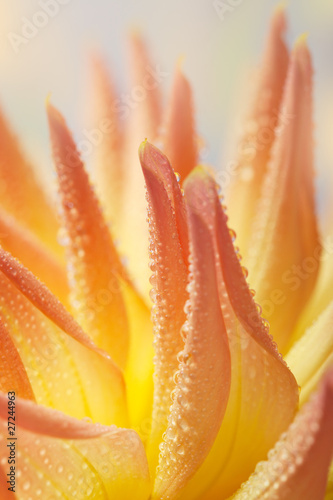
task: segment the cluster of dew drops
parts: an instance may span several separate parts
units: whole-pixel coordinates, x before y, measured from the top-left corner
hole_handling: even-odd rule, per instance
[[[249,287],[249,291],[252,297],[259,316],[261,320],[262,324],[267,335],[271,340],[274,348],[277,352],[281,360],[284,362],[282,356],[278,351],[278,347],[273,337],[269,332],[270,326],[269,322],[262,315],[262,308],[254,299],[255,294],[256,294],[255,290]],[[219,198],[221,205],[222,210],[226,221],[228,220],[227,207],[224,203],[224,195],[222,194],[222,190],[220,186],[216,182],[216,187]],[[237,258],[241,262],[242,258],[239,247],[235,245],[236,236],[236,232],[232,229],[229,228],[229,234],[231,238]],[[248,274],[249,274],[247,268],[241,265],[242,272],[247,282]]]
[[[258,303],[254,301],[255,305],[265,331],[268,336],[271,340],[275,349],[278,353],[278,347],[271,334],[269,333],[270,325],[267,319],[262,316],[262,307]],[[226,221],[228,221],[227,208],[225,204],[225,198],[223,194],[221,186],[215,181],[215,186],[224,216]],[[229,234],[234,247],[234,250],[238,260],[240,263],[242,260],[242,256],[239,248],[235,243],[237,237],[236,233],[233,229],[229,228]],[[244,276],[247,281],[248,275],[248,270],[245,266],[241,265],[241,269]],[[178,185],[181,181],[181,177],[178,172],[174,172]],[[256,293],[255,290],[249,287],[249,291],[253,299],[253,301]],[[185,338],[187,326],[185,322],[184,328]],[[184,191],[181,187],[181,194],[184,195]],[[279,353],[279,356],[282,360],[282,357]],[[188,307],[188,303],[185,307]],[[180,353],[181,358],[182,353]]]

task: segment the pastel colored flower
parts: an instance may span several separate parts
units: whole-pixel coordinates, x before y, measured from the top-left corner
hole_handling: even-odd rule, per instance
[[[333,307],[331,250],[329,241],[318,234],[314,189],[311,58],[304,37],[299,38],[290,54],[283,40],[285,17],[280,7],[274,14],[232,173],[225,189],[226,203],[221,194],[218,172],[199,163],[199,141],[195,132],[191,89],[178,64],[168,109],[162,113],[159,74],[151,65],[140,37],[132,36],[133,78],[137,100],[129,109],[117,94],[100,59],[93,60],[95,127],[88,132],[95,147],[93,186],[64,118],[48,100],[47,109],[59,194],[58,217],[4,118],[0,115],[0,349],[0,491],[2,500],[49,500],[53,499],[182,500],[320,500],[333,498],[333,475],[329,472],[333,451]]]

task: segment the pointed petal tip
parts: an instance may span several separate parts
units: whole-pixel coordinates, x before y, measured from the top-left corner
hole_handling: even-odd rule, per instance
[[[163,164],[168,161],[166,156],[161,150],[151,143],[146,139],[140,144],[139,151],[139,157],[142,169],[144,173],[148,171],[152,172],[160,178],[161,170]]]
[[[49,106],[50,105],[50,101],[52,96],[52,94],[53,93],[49,92],[46,97],[45,100],[45,106],[47,110]]]
[[[142,30],[138,25],[133,24],[129,29],[129,38],[131,42],[141,42],[143,41],[143,37]]]
[[[294,48],[295,50],[301,48],[307,47],[307,42],[309,34],[310,33],[306,32],[298,36],[294,45]]]
[[[308,34],[307,32],[300,35],[295,42],[292,53],[295,63],[299,65],[303,71],[311,71],[311,56],[308,44]]]
[[[210,186],[212,182],[215,182],[214,177],[214,172],[208,166],[200,164],[195,167],[189,174],[186,178],[183,185],[185,192],[185,196],[189,205],[191,205],[191,201],[190,198],[189,193],[191,189],[191,186],[196,186],[199,182],[206,186]],[[192,199],[195,201],[195,198]]]
[[[186,58],[185,54],[180,54],[177,60],[176,67],[176,68],[179,73],[183,73],[183,67],[185,59]]]
[[[310,84],[309,78],[311,80],[312,70],[312,64],[311,55],[308,44],[308,33],[302,33],[297,39],[295,43],[292,51],[292,55],[291,68],[302,74],[304,79]]]
[[[287,27],[286,8],[286,2],[282,2],[278,4],[274,10],[271,20],[271,28],[272,32],[276,34],[279,37],[285,33]]]
[[[148,142],[147,138],[145,138],[141,143],[138,150],[140,161],[142,157],[143,158],[149,148],[154,147],[153,145]]]
[[[206,165],[199,164],[190,172],[184,183],[185,184],[200,178],[203,180],[208,181],[211,176],[209,170]]]
[[[280,1],[276,6],[274,10],[273,17],[278,18],[286,17],[286,13],[287,3],[286,1]]]
[[[62,128],[67,125],[66,124],[64,117],[58,109],[51,103],[50,98],[50,94],[45,101],[46,109],[48,120],[50,130],[54,130],[58,127],[60,126]]]

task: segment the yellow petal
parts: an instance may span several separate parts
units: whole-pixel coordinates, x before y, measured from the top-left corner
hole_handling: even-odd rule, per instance
[[[152,427],[148,444],[148,457],[151,470],[153,475],[157,464],[159,451],[158,447],[162,440],[162,435],[167,426],[167,419],[171,402],[170,395],[175,386],[173,377],[178,367],[177,355],[185,346],[180,334],[180,330],[186,318],[183,307],[187,298],[186,288],[187,282],[187,268],[185,260],[188,249],[183,247],[188,243],[183,241],[184,228],[181,224],[182,219],[183,201],[175,176],[166,157],[156,148],[146,142],[141,145],[140,152],[140,159],[145,178],[148,195],[148,208],[150,231],[150,252],[152,276],[151,280],[152,288],[155,360],[154,387],[154,398],[152,418]],[[171,193],[178,193],[181,198],[171,197]]]
[[[228,207],[232,226],[236,231],[238,237],[237,242],[244,257],[247,251],[252,231],[253,222],[261,192],[263,182],[267,169],[267,165],[270,158],[272,145],[276,136],[276,127],[278,123],[280,103],[286,76],[289,56],[283,37],[286,23],[284,11],[281,7],[276,10],[272,19],[267,42],[265,46],[265,51],[257,77],[255,91],[246,118],[243,134],[241,138],[235,170],[231,173],[230,186],[227,191],[228,197]]]
[[[232,499],[237,500],[255,500],[259,499],[280,500],[311,500],[324,498],[327,480],[328,471],[333,452],[333,372],[331,371],[325,378],[321,385],[320,389],[311,400],[303,408],[287,431],[268,455],[268,460],[257,465],[256,471]]]
[[[196,186],[196,199],[201,208],[202,215],[209,227],[215,242],[220,301],[228,336],[231,356],[231,387],[227,409],[219,433],[207,458],[197,473],[185,488],[180,498],[184,500],[202,499],[206,500],[227,498],[251,472],[258,461],[263,459],[283,431],[287,428],[295,413],[298,401],[298,388],[294,377],[280,357],[254,302],[233,246],[234,232],[229,230],[226,223],[227,217],[223,212],[219,201],[215,183],[203,169],[195,169],[185,183],[185,191],[189,182]]]
[[[5,211],[0,208],[0,223],[1,243],[3,248],[8,251],[16,257],[29,269],[48,286],[49,289],[65,304],[67,304],[69,291],[65,269],[65,266],[60,263],[47,249],[37,237],[28,229],[20,225],[16,219]]]
[[[333,247],[330,235],[322,238],[323,248],[321,254],[319,245],[315,255],[315,259],[319,268],[319,273],[315,288],[307,304],[302,313],[289,341],[288,347],[292,346],[294,342],[301,338],[307,328],[309,328],[312,324],[330,303],[333,299],[333,290],[332,286],[333,274]]]
[[[128,313],[130,341],[128,360],[125,372],[126,390],[128,402],[128,408],[131,427],[135,429],[143,440],[146,441],[151,429],[151,418],[153,395],[153,358],[154,354],[153,345],[153,328],[150,310],[143,300],[127,282],[122,281],[122,291]]]
[[[17,436],[16,447],[16,495],[22,500],[33,498],[54,499],[58,498],[69,499],[82,499],[107,500],[114,498],[125,500],[132,498],[140,500],[148,500],[150,490],[149,473],[144,448],[136,433],[130,430],[91,424],[68,417],[58,411],[50,410],[18,398],[16,402],[16,432]],[[7,420],[8,404],[7,395],[0,394],[0,459],[2,472],[7,474],[8,440]]]
[[[110,424],[127,425],[127,417],[125,388],[122,374],[108,356],[96,346],[47,288],[9,254],[0,248],[0,287],[2,291],[2,299],[0,309],[7,324],[9,332],[18,350],[25,367],[37,401],[46,405],[60,409],[68,414],[79,418],[90,417],[95,421]]]
[[[221,311],[214,259],[214,247],[206,222],[202,217],[202,212],[198,206],[194,192],[189,185],[185,192],[188,210],[190,234],[190,263],[189,300],[186,306],[187,320],[182,329],[185,345],[183,351],[178,355],[179,368],[175,377],[176,387],[172,395],[173,401],[168,419],[168,426],[163,438],[154,488],[153,499],[170,499],[175,498],[204,461],[218,433],[228,400],[230,387],[230,355],[226,331]]]
[[[284,112],[279,121],[280,130],[275,142],[273,154],[265,180],[259,205],[252,241],[250,245],[248,266],[249,270],[249,281],[257,292],[257,301],[263,308],[263,314],[271,325],[271,331],[281,351],[284,351],[297,319],[313,290],[317,276],[320,245],[314,206],[312,117],[311,109],[312,71],[310,55],[304,40],[296,44],[292,55],[282,108]]]
[[[32,230],[51,250],[59,255],[63,255],[63,250],[57,242],[57,234],[58,226],[54,212],[49,204],[46,196],[38,182],[34,171],[31,165],[27,161],[20,148],[18,141],[11,131],[2,113],[0,111],[0,148],[1,152],[0,165],[0,177],[1,205],[9,212],[14,215],[16,219],[24,225]]]
[[[326,370],[333,365],[333,301],[325,310],[288,353],[286,357],[286,362],[295,376],[301,388],[300,401],[302,405],[307,400],[318,384]]]
[[[31,385],[27,375],[25,367],[12,339],[8,332],[7,327],[2,316],[0,316],[0,391],[4,392],[13,391],[22,398],[34,400],[35,399]]]
[[[63,213],[63,222],[69,239],[67,248],[69,271],[69,276],[74,314],[78,321],[96,343],[110,354],[115,362],[123,369],[126,364],[129,339],[127,318],[124,301],[121,292],[118,275],[125,277],[124,272],[99,205],[73,140],[63,118],[55,108],[48,104],[48,113],[53,151],[59,182]]]

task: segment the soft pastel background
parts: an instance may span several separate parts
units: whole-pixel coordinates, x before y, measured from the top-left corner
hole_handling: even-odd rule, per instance
[[[193,85],[198,129],[207,144],[206,160],[217,165],[226,165],[232,158],[240,106],[250,78],[250,69],[258,62],[266,34],[269,19],[276,2],[269,0],[220,0],[220,4],[230,5],[230,9],[221,20],[214,7],[214,0],[170,0],[166,1],[146,0],[58,0],[59,11],[28,43],[20,45],[16,54],[9,40],[9,33],[21,34],[24,18],[31,20],[41,8],[42,0],[12,0],[0,3],[0,101],[33,160],[42,169],[46,180],[51,168],[44,104],[45,96],[51,91],[53,102],[64,112],[77,139],[81,138],[88,106],[88,54],[91,49],[100,47],[109,62],[118,87],[122,91],[128,90],[127,35],[132,27],[140,28],[145,35],[156,63],[170,75],[163,81],[166,92],[170,85],[175,62],[180,54],[185,56],[184,70]],[[315,65],[315,81],[316,167],[320,174],[318,197],[321,212],[324,217],[331,202],[333,152],[332,135],[333,105],[333,2],[329,0],[291,0],[287,6],[289,21],[288,41],[291,46],[299,34],[307,31]]]

